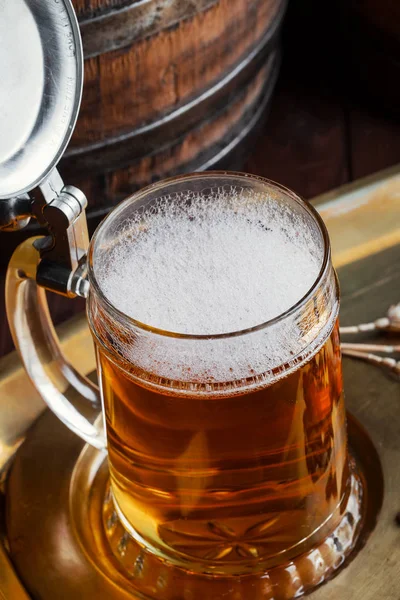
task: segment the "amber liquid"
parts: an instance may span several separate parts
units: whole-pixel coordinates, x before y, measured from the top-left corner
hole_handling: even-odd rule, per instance
[[[99,349],[99,361],[107,429],[112,490],[118,511],[133,535],[153,551],[182,564],[205,564],[223,572],[240,564],[260,562],[272,565],[294,556],[320,542],[340,520],[341,507],[347,500],[349,477],[338,324],[330,337],[311,360],[274,383],[242,395],[211,397],[162,394],[136,383],[128,371]]]

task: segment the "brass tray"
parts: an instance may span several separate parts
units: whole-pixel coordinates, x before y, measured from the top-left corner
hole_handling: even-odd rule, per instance
[[[378,455],[382,467],[384,483],[383,504],[375,527],[363,547],[336,577],[310,595],[314,600],[400,600],[400,527],[396,519],[400,509],[400,421],[399,414],[400,384],[387,377],[384,372],[365,363],[344,359],[344,370],[347,407],[369,434],[377,454],[367,444],[362,459],[367,468],[372,486],[371,494],[380,493],[380,472],[376,464]],[[313,200],[328,226],[332,242],[334,262],[339,274],[342,296],[341,325],[372,321],[386,313],[387,307],[400,299],[400,166],[392,169],[331,192]],[[88,570],[81,584],[79,566],[70,561],[70,578],[75,581],[75,594],[52,587],[53,574],[63,565],[68,565],[68,539],[75,534],[69,519],[68,507],[58,520],[50,513],[44,522],[36,524],[35,529],[27,530],[21,542],[21,550],[29,566],[29,550],[36,548],[38,539],[45,540],[40,560],[35,556],[35,563],[43,566],[35,578],[50,579],[45,593],[34,589],[30,596],[9,557],[5,526],[5,498],[7,487],[7,467],[18,465],[18,457],[36,444],[45,460],[54,440],[55,448],[62,438],[72,452],[59,455],[58,462],[65,465],[69,476],[83,444],[61,425],[56,425],[51,415],[44,411],[44,404],[32,387],[22,369],[18,357],[14,353],[0,360],[0,600],[17,600],[67,598],[93,598],[92,594],[87,594]],[[58,328],[64,351],[76,368],[87,374],[94,372],[95,362],[90,335],[84,317],[80,316]],[[18,509],[23,519],[30,512],[31,490],[26,489],[18,501]],[[49,481],[48,496],[58,484],[65,485],[66,475],[60,476],[60,481]],[[43,533],[50,525],[59,527],[51,541]],[[98,598],[111,598],[106,584]],[[33,463],[31,468],[39,473],[42,465]],[[349,428],[351,438],[354,428],[350,419]],[[18,451],[26,437],[29,441]],[[375,525],[375,515],[370,524]]]

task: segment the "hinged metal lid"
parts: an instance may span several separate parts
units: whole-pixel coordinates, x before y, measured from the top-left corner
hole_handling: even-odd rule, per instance
[[[60,159],[71,137],[77,118],[81,98],[83,78],[83,53],[78,23],[70,0],[0,0],[0,199],[18,196],[38,186],[50,173]]]

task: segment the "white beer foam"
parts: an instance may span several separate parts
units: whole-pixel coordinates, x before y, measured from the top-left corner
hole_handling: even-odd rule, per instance
[[[103,258],[95,270],[101,288],[112,304],[125,314],[141,322],[160,329],[187,334],[219,334],[251,328],[284,313],[305,295],[317,278],[322,263],[321,241],[313,236],[309,225],[303,217],[265,197],[259,198],[255,193],[245,194],[222,192],[206,196],[189,194],[160,200],[150,210],[134,214],[118,241]]]
[[[209,335],[233,332],[257,326],[285,312],[305,296],[318,277],[324,257],[324,243],[318,226],[305,210],[250,190],[229,188],[201,194],[190,192],[162,197],[153,205],[130,214],[114,236],[95,252],[95,274],[101,289],[112,304],[127,315],[147,325],[175,333]],[[174,394],[226,394],[239,393],[271,383],[296,368],[318,350],[330,334],[338,312],[335,282],[332,277],[316,309],[312,301],[307,307],[268,326],[243,335],[201,340],[160,335],[119,323],[110,326],[100,313],[96,325],[104,339],[112,340],[112,346],[133,368],[132,375],[168,392],[170,388]]]

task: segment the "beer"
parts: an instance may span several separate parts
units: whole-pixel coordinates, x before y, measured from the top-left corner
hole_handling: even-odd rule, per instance
[[[259,563],[266,567],[288,560],[320,542],[340,521],[350,487],[337,315],[338,303],[336,282],[330,263],[325,260],[324,240],[312,217],[299,205],[240,188],[229,187],[163,197],[133,213],[109,239],[103,241],[92,266],[107,306],[92,293],[88,313],[97,342],[99,373],[105,413],[112,493],[117,511],[127,530],[150,550],[192,570],[241,573]]]

